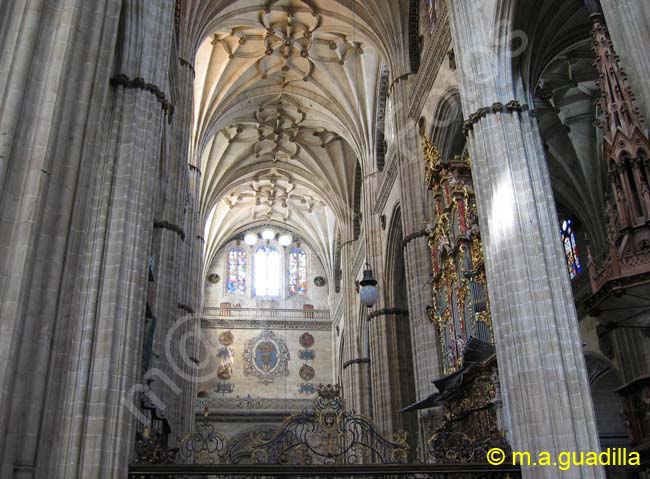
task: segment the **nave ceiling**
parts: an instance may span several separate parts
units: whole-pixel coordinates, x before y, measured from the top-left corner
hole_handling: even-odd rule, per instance
[[[250,226],[267,224],[296,232],[313,246],[327,270],[332,266],[337,235],[346,240],[352,233],[355,170],[359,167],[364,174],[370,173],[374,147],[374,131],[377,103],[377,93],[385,47],[373,28],[363,18],[372,18],[367,7],[355,2],[282,0],[266,2],[242,1],[233,2],[209,20],[210,33],[199,46],[195,58],[194,122],[190,149],[202,173],[201,194],[201,213],[205,226],[206,253],[204,266],[208,267],[217,251],[227,242]]]

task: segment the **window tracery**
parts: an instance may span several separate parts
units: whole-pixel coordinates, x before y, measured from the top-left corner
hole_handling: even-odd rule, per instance
[[[570,279],[574,279],[581,271],[581,267],[574,233],[572,229],[572,221],[569,219],[562,221],[561,228],[561,237]]]
[[[305,295],[307,291],[306,253],[302,249],[298,248],[292,248],[289,258],[289,295]]]
[[[230,250],[227,261],[227,291],[231,294],[246,294],[247,254],[246,249],[239,247],[235,247]]]

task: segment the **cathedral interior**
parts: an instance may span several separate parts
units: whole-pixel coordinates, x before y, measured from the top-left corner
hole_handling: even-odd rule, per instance
[[[0,0],[0,393],[0,479],[58,479],[330,477],[590,479],[650,479],[650,134],[650,1],[637,0]],[[557,458],[549,464],[515,461],[520,451]],[[608,459],[592,465],[575,457],[591,453]]]

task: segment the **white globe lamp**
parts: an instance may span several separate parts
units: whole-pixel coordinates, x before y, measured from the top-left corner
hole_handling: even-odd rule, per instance
[[[275,232],[271,229],[266,229],[262,231],[261,235],[264,240],[271,240],[275,238]]]
[[[292,235],[288,234],[284,234],[279,237],[278,241],[281,246],[286,247],[290,245],[293,241]]]
[[[359,292],[361,303],[367,307],[370,308],[376,304],[378,299],[377,282],[373,276],[373,272],[368,263],[366,263],[366,268],[363,273],[363,277],[359,284],[361,288]]]
[[[247,245],[252,246],[253,246],[257,243],[258,239],[258,235],[254,233],[250,232],[244,236],[244,241]]]

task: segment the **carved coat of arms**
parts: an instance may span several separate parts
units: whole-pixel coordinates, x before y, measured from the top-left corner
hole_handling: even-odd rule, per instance
[[[250,339],[246,342],[243,358],[244,366],[244,374],[256,376],[263,384],[270,384],[279,376],[289,376],[288,363],[290,358],[290,354],[287,346],[284,340],[280,337],[276,337],[273,331],[265,330],[257,336]]]

